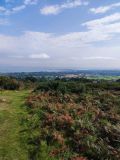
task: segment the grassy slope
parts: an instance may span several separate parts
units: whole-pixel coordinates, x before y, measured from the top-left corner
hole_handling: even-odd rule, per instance
[[[21,128],[20,127],[20,122],[19,120],[22,114],[26,114],[24,108],[22,107],[24,103],[25,97],[28,95],[29,91],[17,91],[19,92],[13,91],[2,91],[4,92],[0,92],[0,160],[25,160],[27,159],[27,155],[23,148],[20,144],[19,139],[19,132]],[[5,102],[2,102],[3,101]]]

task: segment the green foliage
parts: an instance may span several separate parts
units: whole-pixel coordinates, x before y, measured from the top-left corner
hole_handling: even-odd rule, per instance
[[[3,142],[6,146],[2,152],[2,158],[10,152],[10,160],[17,156],[16,155],[15,151],[13,156],[9,146],[7,149],[7,142],[10,142],[10,146],[15,141],[10,139],[16,137],[16,131],[13,127],[17,130],[18,135],[18,127],[20,131],[21,129],[20,135],[22,148],[25,152],[27,157],[26,159],[24,154],[22,159],[39,160],[108,160],[120,160],[120,85],[119,81],[113,82],[102,80],[71,79],[66,79],[44,80],[37,80],[32,77],[28,77],[23,81],[24,85],[29,87],[33,87],[37,86],[31,94],[27,97],[24,108],[20,105],[24,98],[25,98],[25,94],[22,95],[22,91],[17,92],[17,91],[12,92],[4,91],[7,93],[5,94],[12,93],[13,103],[7,102],[4,99],[0,98],[0,104],[3,105],[6,103],[6,109],[9,105],[12,107],[10,111],[5,113],[0,114],[0,119],[1,123],[4,123],[10,126],[7,131],[13,130],[15,133],[11,132]],[[0,89],[9,89],[13,90],[21,87],[21,81],[17,80],[13,78],[4,77],[0,77]],[[18,122],[17,115],[14,116],[17,106],[22,108],[19,110],[24,109],[23,118],[21,118],[21,125],[22,129],[19,128]],[[11,118],[7,121],[5,121],[6,117]],[[17,141],[16,147],[17,149],[18,142]],[[12,122],[15,125],[10,125]],[[6,95],[9,97],[10,95]],[[19,114],[21,115],[21,111]],[[19,96],[18,98],[17,93]]]
[[[0,89],[11,90],[16,90],[20,89],[21,86],[22,88],[22,83],[21,83],[15,79],[7,77],[0,77]]]
[[[38,79],[32,76],[27,76],[29,77],[25,77],[24,81],[27,82],[25,81],[30,82],[34,83],[38,81]]]
[[[77,83],[76,85],[76,82],[65,82],[49,81],[51,82],[44,83],[40,83],[40,84],[36,89],[35,91],[46,91],[44,92],[53,91],[58,93],[62,93],[64,95],[66,93],[74,93],[79,94],[77,93],[82,93],[86,92],[86,88],[85,84],[81,83]]]
[[[28,107],[28,113],[31,118],[30,118],[27,123],[30,124],[27,129],[31,130],[32,134],[38,131],[35,139],[33,138],[32,142],[33,142],[32,146],[34,150],[39,152],[34,152],[34,156],[37,155],[40,159],[40,155],[45,153],[41,150],[36,148],[36,147],[40,148],[41,142],[45,142],[46,151],[47,148],[46,154],[47,153],[46,157],[56,158],[66,160],[71,159],[69,160],[76,159],[73,157],[79,157],[79,159],[88,160],[86,159],[101,160],[119,160],[120,156],[120,130],[119,126],[120,122],[119,112],[120,114],[119,87],[119,83],[117,82],[110,83],[105,81],[94,82],[87,81],[84,83],[80,81],[76,80],[65,81],[57,79],[54,81],[44,82],[40,82],[40,84],[28,98],[26,104]],[[36,143],[34,143],[37,137],[37,142],[40,142],[39,145]],[[29,140],[25,143],[29,146]],[[29,155],[31,152],[29,149]]]

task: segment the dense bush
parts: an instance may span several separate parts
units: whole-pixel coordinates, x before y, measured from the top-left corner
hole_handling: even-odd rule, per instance
[[[8,77],[0,77],[0,89],[12,90],[16,90],[20,89],[21,86],[22,88],[22,82],[16,80],[16,79]]]
[[[28,117],[25,118],[25,122],[24,124],[26,127],[23,133],[21,134],[25,135],[27,147],[30,157],[35,160],[40,159],[40,155],[45,157],[45,160],[49,159],[60,160],[120,160],[120,98],[119,83],[115,82],[111,83],[111,87],[109,82],[103,81],[96,83],[91,82],[82,83],[78,81],[68,81],[70,82],[55,80],[57,81],[44,82],[40,83],[33,93],[27,98],[26,102],[28,114]],[[45,148],[46,153],[43,153],[42,148]]]
[[[36,89],[35,91],[46,91],[44,92],[52,91],[59,92],[63,94],[68,93],[81,93],[86,92],[86,85],[82,83],[77,83],[76,85],[76,82],[65,82],[49,81],[51,82],[44,83],[40,83],[40,84]]]
[[[27,82],[25,81],[30,82],[34,83],[38,81],[38,79],[32,76],[27,76],[29,77],[25,77],[24,81]]]

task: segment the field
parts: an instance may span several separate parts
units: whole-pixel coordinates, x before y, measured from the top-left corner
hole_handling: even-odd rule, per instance
[[[114,80],[113,81],[120,79],[120,76],[89,76],[86,78],[90,79],[101,80],[112,80],[110,81]]]

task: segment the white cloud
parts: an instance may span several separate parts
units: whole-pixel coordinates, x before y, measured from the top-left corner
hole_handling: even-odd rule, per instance
[[[93,43],[97,41],[100,42],[104,39],[104,33],[102,38],[102,32],[98,34],[100,34],[100,38],[97,37],[98,33],[95,34],[89,32],[96,32],[94,31],[87,31],[85,32],[80,32],[72,33],[61,35],[61,36],[49,33],[33,32],[27,32],[25,33],[20,36],[14,36],[0,35],[0,64],[6,64],[12,66],[12,65],[17,66],[28,66],[32,67],[37,66],[38,68],[42,66],[43,68],[46,67],[58,67],[62,68],[71,67],[84,67],[82,68],[91,67],[113,67],[120,68],[120,47],[109,46],[107,47],[94,47]],[[88,57],[89,61],[89,63],[88,63],[87,59],[83,58],[84,57]],[[92,43],[89,46],[88,43]],[[108,62],[109,60],[109,63],[105,63]]]
[[[62,4],[56,5],[52,5],[46,6],[41,9],[40,10],[41,14],[46,15],[50,15],[51,14],[56,15],[62,11],[62,10],[67,9],[74,8],[78,7],[82,5],[88,5],[88,3],[87,2],[83,2],[80,0],[68,0],[67,2]]]
[[[78,32],[73,32],[68,34],[62,35],[56,38],[56,44],[57,44],[61,45],[61,42],[63,42],[62,45],[66,46],[66,45],[69,46],[74,47],[74,46],[78,47],[83,46],[96,42],[106,41],[114,39],[116,37],[117,37],[116,33],[119,34],[120,34],[120,13],[116,13],[102,18],[101,19],[97,19],[86,22],[82,24],[85,28],[86,26],[86,31]]]
[[[12,8],[12,11],[10,11],[14,13],[20,11],[26,8],[26,6],[24,5],[20,5],[22,6],[19,6]]]
[[[14,0],[5,0],[6,3],[10,3],[14,2]]]
[[[89,29],[100,26],[114,23],[120,21],[120,13],[114,13],[114,14],[107,16],[106,16],[102,18],[93,20],[83,23],[83,26],[87,26]]]
[[[22,5],[14,7],[11,9],[4,8],[4,10],[1,10],[0,8],[0,15],[5,15],[6,16],[10,15],[14,13],[16,13],[26,8],[26,6],[25,5]]]
[[[39,11],[42,13],[40,14],[47,15],[51,14],[56,15],[60,12],[60,9],[58,5],[53,5],[55,6],[47,6],[43,8]]]
[[[1,18],[3,19],[1,19],[0,17],[0,25],[9,25],[10,24],[8,20],[6,19]]]
[[[105,48],[101,47],[100,48],[94,47],[95,43],[98,42],[105,42],[108,44],[109,41],[117,45],[115,42],[120,33],[120,13],[116,13],[102,18],[89,21],[84,23],[83,25],[86,29],[86,31],[77,32],[73,32],[61,35],[57,35],[52,33],[36,32],[27,31],[21,35],[17,36],[14,36],[0,35],[0,57],[10,57],[14,59],[16,58],[16,62],[14,61],[15,62],[17,66],[17,62],[20,61],[19,64],[21,63],[25,65],[27,65],[31,63],[35,65],[43,65],[42,61],[41,60],[39,64],[39,59],[45,59],[47,60],[43,62],[47,65],[52,67],[52,65],[57,66],[64,66],[67,60],[67,64],[77,65],[88,66],[87,61],[87,59],[92,61],[90,61],[91,64],[94,60],[95,66],[100,61],[101,63],[109,60],[110,62],[116,60],[117,63],[114,63],[114,66],[120,66],[120,63],[117,62],[120,61],[120,48],[118,47],[110,46]],[[119,38],[116,43],[120,42]],[[76,63],[74,63],[74,60],[76,60]],[[0,63],[2,63],[1,61],[0,59]],[[116,57],[118,58],[113,58]]]
[[[0,13],[2,13],[6,11],[6,8],[1,6],[0,6]]]
[[[85,24],[82,25],[86,27],[86,31],[77,32],[73,32],[66,34],[60,35],[56,35],[51,33],[35,32],[25,32],[27,33],[20,35],[22,36],[10,36],[0,35],[0,49],[3,50],[7,50],[8,48],[8,51],[12,50],[12,52],[16,52],[21,51],[21,47],[23,51],[23,52],[27,52],[31,54],[35,53],[39,53],[43,52],[43,54],[46,50],[46,48],[49,49],[60,48],[65,47],[67,50],[67,48],[71,48],[82,47],[91,45],[96,42],[98,42],[116,39],[116,35],[117,37],[119,33],[120,35],[120,13],[116,13],[116,14],[111,15],[103,18],[90,21],[83,23]],[[116,34],[117,32],[117,36]]]
[[[49,56],[45,53],[41,53],[43,54],[32,54],[28,57],[30,58],[35,59],[49,59],[51,57]]]
[[[96,8],[91,8],[90,11],[96,14],[103,13],[105,13],[110,10],[115,8],[120,7],[120,3],[115,3],[111,4],[107,6],[103,6]]]
[[[20,11],[25,9],[28,5],[33,5],[37,4],[38,0],[24,0],[23,4],[22,2],[21,5],[16,6],[11,8],[12,9],[8,9],[7,7],[0,6],[0,15],[10,15],[14,13],[16,13]],[[12,0],[6,0],[6,3],[10,3],[14,1]]]
[[[118,58],[112,57],[108,57],[102,56],[104,57],[98,56],[94,56],[96,57],[83,57],[83,60],[120,60]]]
[[[19,55],[15,55],[13,56],[9,56],[10,58],[21,59],[26,57]]]
[[[87,28],[90,32],[95,34],[96,32],[96,37],[104,36],[105,40],[110,39],[112,39],[115,35],[116,33],[120,33],[120,13],[116,13],[99,19],[97,19],[83,23],[83,26],[86,26]],[[92,34],[91,36],[93,36]]]
[[[45,53],[50,51],[50,53],[54,50],[62,50],[60,49],[64,48],[67,50],[74,48],[76,48],[88,46],[92,45],[97,42],[99,42],[111,40],[115,40],[116,38],[120,33],[120,13],[116,13],[116,14],[111,15],[103,18],[90,21],[83,23],[85,24],[82,25],[86,27],[86,31],[77,32],[73,32],[66,34],[60,35],[56,35],[51,33],[35,32],[25,32],[27,33],[20,35],[22,36],[10,36],[0,35],[0,52],[6,52],[4,53],[10,52],[14,54],[15,53],[21,53],[21,49],[23,53],[30,54],[30,55],[34,53]]]
[[[32,5],[37,4],[38,0],[25,0],[24,3],[26,5]]]

